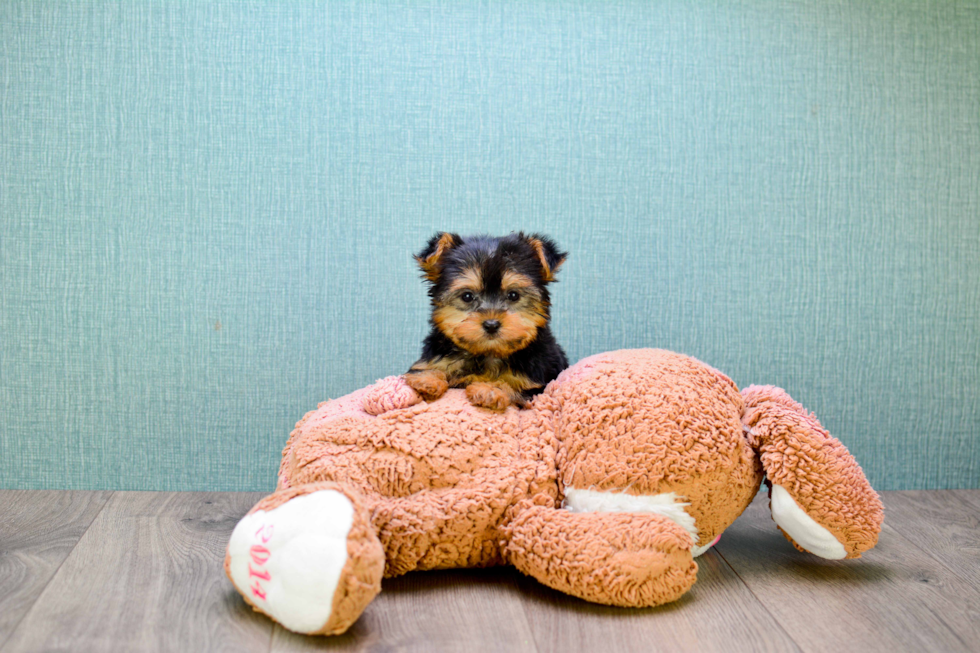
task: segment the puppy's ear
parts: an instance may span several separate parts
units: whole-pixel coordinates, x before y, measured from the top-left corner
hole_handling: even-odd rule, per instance
[[[538,258],[542,268],[542,280],[546,283],[554,281],[554,275],[567,258],[567,252],[560,251],[555,243],[549,238],[540,234],[525,235],[521,232],[520,236],[528,242]]]
[[[452,249],[462,244],[462,238],[455,233],[441,232],[431,238],[424,249],[416,255],[415,259],[423,272],[426,279],[434,283],[439,279],[442,258]]]

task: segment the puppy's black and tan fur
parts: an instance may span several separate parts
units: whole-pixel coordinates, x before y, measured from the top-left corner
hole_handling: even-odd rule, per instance
[[[465,387],[468,400],[475,405],[500,411],[512,404],[521,407],[568,366],[567,358],[549,330],[550,302],[547,286],[566,257],[549,238],[539,235],[512,234],[506,237],[472,236],[464,238],[452,233],[439,233],[431,239],[425,249],[415,257],[430,285],[432,330],[424,341],[422,356],[405,375],[406,382],[428,401],[441,397],[449,387]]]

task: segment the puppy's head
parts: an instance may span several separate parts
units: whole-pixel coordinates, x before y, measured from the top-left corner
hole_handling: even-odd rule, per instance
[[[500,238],[485,236],[462,237],[452,233],[439,233],[431,239],[425,249],[415,257],[431,287],[429,292],[433,307],[431,323],[457,346],[473,354],[506,357],[534,342],[538,331],[549,322],[549,295],[546,288],[567,256],[546,236],[518,233]]]

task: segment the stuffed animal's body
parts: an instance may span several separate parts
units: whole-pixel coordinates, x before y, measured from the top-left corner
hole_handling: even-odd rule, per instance
[[[235,586],[250,604],[296,632],[334,634],[346,631],[380,589],[381,578],[416,570],[510,564],[548,586],[593,602],[630,607],[654,606],[677,599],[694,584],[697,567],[694,558],[704,552],[752,501],[764,478],[771,487],[771,507],[775,523],[798,548],[828,558],[857,557],[875,544],[882,520],[881,502],[844,446],[825,432],[816,419],[779,388],[753,386],[740,392],[729,378],[695,359],[666,351],[645,349],[612,352],[587,358],[565,371],[525,410],[490,411],[472,406],[462,390],[451,390],[440,400],[427,404],[396,376],[312,410],[298,423],[285,448],[276,492],[259,502],[234,529],[224,567]]]

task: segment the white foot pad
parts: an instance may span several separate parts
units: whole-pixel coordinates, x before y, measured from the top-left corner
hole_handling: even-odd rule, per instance
[[[323,490],[294,498],[270,511],[259,511],[243,518],[234,529],[228,548],[230,556],[230,575],[238,590],[252,602],[288,629],[302,633],[314,632],[322,628],[330,617],[334,595],[343,568],[347,561],[347,537],[353,521],[353,505],[342,493],[331,490]]]
[[[813,554],[826,559],[842,559],[846,557],[846,552],[843,545],[826,529],[821,526],[806,513],[783,487],[773,483],[771,497],[771,511],[773,519],[779,527],[804,549]]]
[[[720,539],[721,535],[718,535],[714,540],[703,546],[694,545],[691,550],[692,557],[695,558],[699,557],[705,553],[717,543]]]

